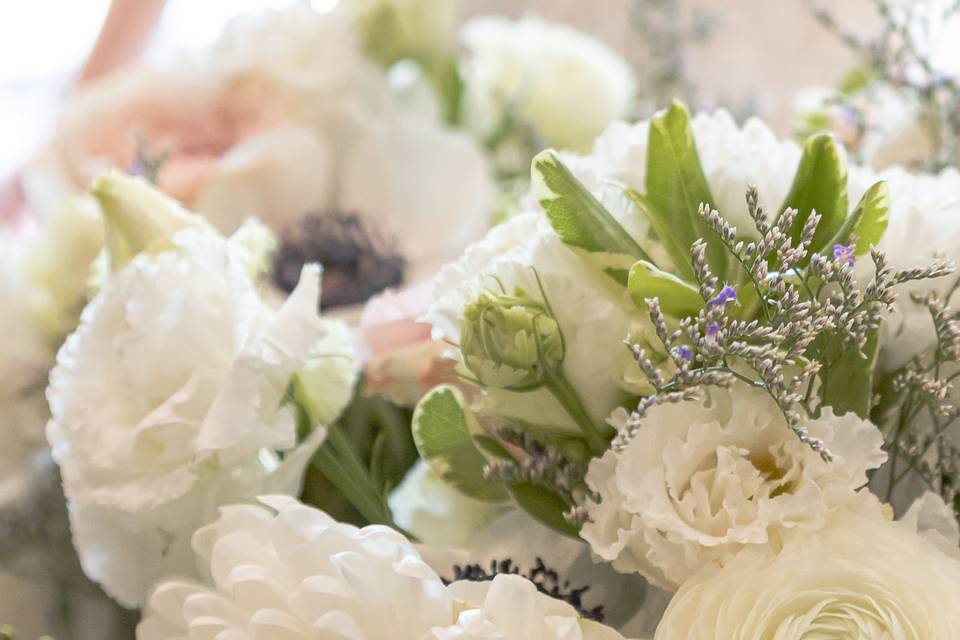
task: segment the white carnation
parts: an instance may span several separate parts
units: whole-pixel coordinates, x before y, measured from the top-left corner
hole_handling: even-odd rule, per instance
[[[960,638],[960,560],[945,554],[905,523],[880,520],[852,513],[838,514],[823,531],[801,533],[791,538],[778,554],[766,548],[749,548],[726,563],[709,565],[676,593],[658,628],[655,638],[665,640],[755,640],[762,637],[780,640],[805,640],[817,638],[836,640],[916,640]]]
[[[472,126],[484,135],[492,134],[508,117],[518,118],[522,125],[534,128],[549,145],[576,150],[585,150],[609,122],[627,116],[635,93],[633,74],[627,62],[600,41],[564,25],[552,24],[531,16],[516,21],[500,16],[483,16],[471,20],[462,29],[462,39],[469,56],[464,72],[466,89],[465,102],[466,118]]]
[[[265,638],[352,640],[443,640],[475,638],[522,640],[620,639],[615,631],[580,618],[571,606],[538,593],[535,586],[520,576],[499,576],[489,583],[455,583],[448,588],[404,537],[388,527],[370,526],[361,529],[336,522],[323,513],[286,497],[270,496],[260,500],[271,509],[250,505],[223,508],[219,521],[195,533],[194,548],[202,564],[210,569],[213,587],[177,580],[161,583],[152,594],[146,615],[137,631],[138,640],[179,640],[207,635],[242,640]]]
[[[435,281],[434,302],[423,320],[433,324],[433,338],[460,345],[465,307],[485,291],[513,295],[517,287],[538,302],[545,295],[565,341],[565,353],[561,366],[562,372],[575,390],[594,425],[602,425],[610,412],[624,402],[628,395],[623,389],[625,372],[635,366],[622,341],[629,334],[630,321],[636,312],[623,287],[581,258],[561,241],[542,214],[526,212],[491,230],[483,240],[470,246],[459,260],[444,267]],[[488,385],[480,400],[480,412],[556,429],[571,435],[581,434],[577,424],[549,391],[542,387],[527,391],[514,391]],[[453,354],[463,363],[462,353],[458,348]]]
[[[48,391],[52,417],[46,433],[61,469],[77,548],[86,572],[120,602],[129,606],[140,604],[150,583],[168,571],[189,571],[188,540],[193,531],[212,517],[218,504],[267,491],[297,492],[300,474],[323,432],[319,429],[298,449],[294,417],[282,402],[290,377],[303,366],[326,331],[317,314],[319,268],[306,267],[300,284],[281,309],[273,311],[259,298],[247,273],[247,251],[202,227],[175,232],[166,248],[156,254],[140,253],[108,278],[103,289],[83,312],[79,328],[67,340],[58,355]],[[282,461],[274,451],[290,452]]]
[[[872,424],[851,414],[836,418],[828,407],[820,418],[805,423],[812,435],[823,439],[835,459],[828,463],[787,428],[777,407],[763,392],[740,387],[712,393],[708,400],[664,405],[652,409],[628,445],[620,451],[612,450],[590,464],[586,481],[602,500],[589,508],[591,519],[580,532],[596,554],[623,572],[636,571],[661,588],[674,589],[706,565],[725,562],[744,547],[777,545],[785,531],[792,529],[818,529],[830,511],[844,506],[873,511],[878,505],[865,493],[856,491],[866,483],[866,472],[885,461],[882,435]]]

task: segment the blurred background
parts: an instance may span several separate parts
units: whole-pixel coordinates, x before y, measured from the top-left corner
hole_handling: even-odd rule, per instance
[[[817,22],[805,0],[728,0],[722,3],[709,0],[461,0],[457,20],[463,22],[475,16],[494,13],[517,17],[533,12],[551,21],[566,23],[599,38],[624,57],[636,72],[641,106],[650,110],[676,95],[699,107],[724,106],[741,118],[749,114],[761,114],[782,137],[790,135],[793,95],[804,86],[836,85],[855,62],[850,52]],[[255,9],[285,7],[292,0],[117,0],[112,10],[110,0],[32,0],[28,2],[3,2],[0,10],[0,184],[8,187],[18,170],[49,140],[62,102],[82,82],[116,66],[141,60],[161,66],[214,42],[231,16]],[[0,572],[0,622],[15,625],[19,639],[32,639],[51,631],[50,622],[65,603],[53,595],[56,588],[42,579],[25,579],[27,571]],[[835,17],[851,28],[869,33],[877,21],[869,0],[833,0],[829,5]],[[90,56],[110,12],[121,16],[109,46]],[[97,631],[99,601],[91,600],[84,638],[110,638],[110,631]],[[23,478],[0,478],[0,501],[6,503],[23,491]],[[333,9],[338,0],[312,0],[317,10]],[[116,13],[119,5],[127,5],[124,12]],[[6,535],[0,521],[0,536]]]

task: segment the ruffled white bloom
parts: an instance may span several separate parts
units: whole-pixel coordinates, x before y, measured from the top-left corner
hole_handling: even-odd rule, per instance
[[[908,523],[879,520],[852,513],[838,514],[826,529],[815,532],[802,532],[791,538],[779,553],[763,547],[747,549],[726,563],[710,565],[679,589],[657,629],[656,639],[719,640],[753,640],[764,637],[779,640],[804,640],[821,637],[835,640],[883,639],[888,640],[921,640],[960,637],[960,560],[946,554],[915,532]]]
[[[449,640],[455,638],[493,638],[507,640],[583,640],[621,638],[615,631],[580,618],[571,606],[538,593],[534,585],[519,576],[502,576],[485,583],[455,583],[448,588],[400,533],[382,526],[355,527],[335,522],[325,514],[286,497],[270,496],[260,500],[271,509],[250,505],[223,508],[219,521],[195,533],[194,548],[202,564],[210,569],[212,588],[178,580],[161,583],[152,594],[146,616],[138,628],[137,640],[176,640],[199,637],[260,638],[371,640]]]
[[[802,154],[800,147],[793,141],[780,139],[759,119],[751,118],[742,126],[738,126],[731,115],[722,109],[711,113],[697,113],[690,122],[702,168],[718,211],[745,236],[754,230],[745,199],[746,188],[752,183],[757,186],[761,201],[768,211],[777,211],[788,193]],[[645,194],[649,120],[632,124],[617,122],[611,124],[595,142],[592,153],[583,157],[569,157],[571,168],[623,224],[625,228],[642,241],[647,232],[647,225],[638,211],[621,193],[621,188],[609,182],[619,183]]]
[[[433,325],[433,338],[460,345],[463,335],[464,309],[484,293],[513,295],[518,287],[536,303],[548,302],[565,343],[561,371],[578,395],[589,417],[595,425],[602,425],[610,412],[626,400],[624,373],[634,365],[622,342],[629,331],[631,319],[636,312],[624,288],[582,259],[561,241],[542,214],[527,213],[518,215],[490,231],[483,240],[470,246],[459,260],[446,266],[435,280],[434,302],[423,320]],[[480,413],[500,416],[574,435],[581,433],[579,427],[551,392],[542,387],[522,392],[490,385],[485,388],[478,407]],[[491,378],[524,377],[525,373],[491,361]],[[462,350],[456,349],[451,353],[465,368]]]
[[[927,266],[937,258],[953,260],[960,258],[960,172],[950,167],[937,175],[910,173],[900,168],[894,168],[877,174],[874,179],[887,181],[890,199],[888,228],[879,245],[891,266],[904,269]],[[898,288],[898,298],[895,304],[895,313],[886,317],[884,324],[880,366],[886,371],[891,371],[904,365],[916,355],[929,351],[936,344],[936,336],[928,310],[912,301],[909,294],[916,290],[936,290],[944,297],[955,279],[949,277],[922,283],[909,283]],[[869,260],[864,260],[862,270],[868,271],[873,267]]]
[[[482,135],[490,135],[509,117],[518,120],[520,126],[533,128],[549,145],[584,151],[609,122],[627,116],[634,97],[635,87],[632,71],[626,61],[600,41],[564,25],[548,23],[532,15],[516,21],[495,15],[471,19],[462,29],[462,40],[470,56],[464,71],[466,87],[465,106],[467,122]]]
[[[290,378],[308,362],[327,329],[317,316],[319,268],[306,267],[299,286],[279,310],[274,311],[260,299],[248,274],[249,253],[241,243],[228,241],[200,223],[175,231],[191,214],[163,209],[164,200],[158,196],[129,203],[157,206],[139,229],[131,221],[110,232],[110,246],[144,251],[114,265],[116,269],[82,315],[80,325],[61,348],[47,391],[52,417],[46,432],[63,477],[76,545],[86,572],[125,606],[140,604],[150,584],[167,571],[189,571],[189,535],[213,516],[216,505],[265,492],[297,492],[303,468],[324,434],[320,428],[298,447],[294,416],[282,403]],[[138,183],[119,181],[114,193],[123,194]],[[150,232],[169,229],[174,235],[154,238]],[[107,219],[123,222],[122,206]]]
[[[505,505],[476,500],[458,491],[445,482],[422,460],[418,460],[401,482],[389,495],[389,505],[395,522],[422,542],[431,546],[462,548],[468,546],[479,530],[505,512]]]
[[[886,458],[878,428],[852,414],[836,418],[828,407],[819,419],[805,423],[812,435],[823,439],[835,459],[828,464],[789,430],[775,404],[760,391],[739,387],[710,394],[709,400],[665,405],[652,409],[630,443],[621,451],[612,450],[591,462],[586,481],[602,500],[589,508],[591,519],[580,531],[595,553],[621,571],[638,571],[655,584],[670,591],[710,563],[724,563],[744,547],[778,546],[786,530],[822,528],[828,512],[845,507],[880,513],[878,503],[862,490],[868,469],[878,467]]]

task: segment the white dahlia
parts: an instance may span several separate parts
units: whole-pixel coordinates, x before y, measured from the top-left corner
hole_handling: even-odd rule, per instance
[[[514,640],[565,640],[620,639],[619,633],[579,617],[572,606],[539,593],[534,585],[518,575],[501,575],[489,582],[445,584],[401,534],[384,526],[357,527],[336,522],[323,513],[287,497],[270,496],[259,499],[265,506],[246,505],[223,508],[219,521],[196,532],[193,545],[201,563],[211,571],[212,587],[179,580],[164,581],[153,591],[145,616],[137,631],[138,640],[177,640],[202,637],[247,640],[262,638],[353,640],[444,640],[475,638]]]

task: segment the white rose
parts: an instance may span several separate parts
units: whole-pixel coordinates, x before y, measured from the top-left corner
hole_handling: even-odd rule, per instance
[[[960,560],[947,555],[917,534],[908,523],[879,520],[852,513],[838,514],[827,528],[816,532],[804,531],[792,537],[778,554],[767,548],[749,548],[726,563],[709,565],[676,593],[658,628],[655,638],[665,640],[755,640],[762,637],[780,640],[805,640],[810,639],[853,640],[868,639],[915,640],[960,638]]]
[[[245,640],[267,638],[353,640],[444,640],[475,637],[526,640],[619,639],[619,633],[580,618],[572,606],[539,593],[534,585],[519,576],[500,576],[487,583],[455,583],[448,588],[402,535],[384,526],[355,527],[335,522],[325,514],[287,497],[272,496],[259,499],[266,507],[247,505],[223,508],[219,521],[196,532],[193,548],[211,575],[212,587],[179,580],[164,581],[154,590],[145,616],[138,629],[137,640],[185,640],[204,633]]]
[[[444,267],[435,281],[434,303],[423,319],[433,325],[433,338],[460,346],[463,336],[464,310],[482,294],[513,296],[518,288],[536,304],[549,304],[565,345],[560,370],[577,394],[590,421],[596,426],[602,426],[608,414],[626,400],[624,373],[635,366],[622,341],[629,331],[630,319],[636,312],[623,287],[577,255],[558,238],[543,215],[526,212],[491,230],[483,240],[470,246],[459,260]],[[580,434],[578,423],[562,406],[555,395],[543,387],[521,392],[488,384],[479,401],[479,413],[528,423],[575,436]],[[496,362],[494,357],[486,363],[490,379],[507,381],[536,373]],[[477,363],[472,371],[466,366],[462,351],[457,349],[452,352],[468,376],[477,376]],[[504,355],[514,359],[524,355],[518,351]],[[504,334],[503,340],[512,341],[514,337]],[[548,338],[555,339],[554,327]],[[528,342],[523,347],[536,348]]]
[[[521,125],[534,128],[548,145],[584,151],[609,122],[627,116],[635,94],[633,73],[627,62],[603,43],[568,26],[549,23],[533,16],[516,20],[495,16],[484,16],[473,19],[464,25],[461,37],[469,56],[464,70],[466,119],[471,126],[483,135],[490,135],[509,116],[519,118]]]
[[[800,147],[793,141],[780,139],[758,118],[750,118],[741,128],[727,111],[719,110],[713,113],[698,113],[690,121],[701,165],[717,209],[743,235],[756,234],[744,197],[749,184],[757,185],[761,203],[771,215],[777,212],[788,193],[802,154]],[[610,209],[632,235],[641,239],[646,235],[647,225],[633,205],[621,195],[620,187],[609,183],[618,183],[644,193],[648,144],[649,120],[633,124],[614,122],[597,138],[591,155],[570,158],[573,171]]]
[[[300,284],[280,310],[273,311],[260,299],[248,274],[249,252],[239,243],[229,241],[200,224],[176,231],[169,237],[153,237],[147,232],[182,223],[174,214],[190,220],[188,212],[164,211],[160,198],[142,203],[156,205],[148,224],[137,231],[134,224],[112,226],[110,246],[151,249],[137,254],[111,274],[58,354],[48,393],[52,417],[46,432],[62,474],[76,543],[85,571],[125,606],[140,604],[148,586],[164,572],[189,570],[188,540],[194,529],[208,521],[218,504],[266,491],[297,492],[301,472],[324,434],[319,429],[298,447],[295,419],[282,400],[293,374],[305,366],[328,329],[317,316],[319,268],[305,268]],[[119,181],[118,193],[139,183]],[[126,209],[119,207],[109,219],[117,220]]]
[[[761,391],[738,386],[728,391],[714,391],[707,400],[664,405],[652,409],[623,451],[612,450],[591,462],[586,481],[602,500],[589,508],[591,519],[580,532],[597,554],[620,570],[640,572],[656,585],[671,591],[707,564],[725,562],[744,547],[778,545],[786,530],[822,528],[827,513],[841,507],[877,511],[879,505],[865,492],[856,491],[866,483],[866,470],[878,467],[885,459],[882,434],[872,424],[851,414],[836,418],[828,407],[820,418],[805,423],[812,435],[823,439],[835,459],[828,464],[790,431],[775,404]]]

